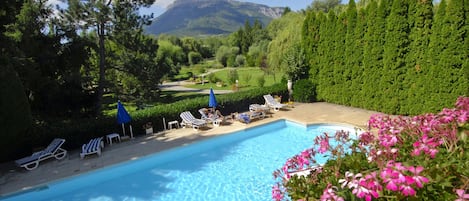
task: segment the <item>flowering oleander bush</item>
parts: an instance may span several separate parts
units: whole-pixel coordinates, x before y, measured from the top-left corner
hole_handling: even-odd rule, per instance
[[[339,131],[332,136],[326,133],[315,138],[313,147],[289,159],[282,168],[274,172],[276,183],[272,189],[272,199],[277,200],[374,200],[446,200],[469,201],[469,151],[469,145],[468,141],[469,133],[469,97],[459,97],[454,109],[444,109],[438,114],[426,114],[413,117],[399,116],[395,117],[378,114],[372,116],[368,123],[368,130],[359,135],[358,140],[352,140],[347,132]],[[321,166],[314,160],[317,154],[327,154],[330,158],[327,163]],[[295,172],[309,170],[308,176],[297,176]],[[332,146],[330,142],[334,138],[338,145]]]

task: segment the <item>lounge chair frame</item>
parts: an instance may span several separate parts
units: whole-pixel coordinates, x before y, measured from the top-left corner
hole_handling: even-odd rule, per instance
[[[59,160],[63,159],[67,155],[67,151],[66,150],[61,148],[61,147],[65,141],[65,139],[55,138],[45,149],[34,153],[30,156],[25,157],[17,160],[15,161],[16,165],[20,167],[24,167],[27,170],[31,170],[35,169],[39,166],[39,162],[53,157]]]
[[[225,119],[221,117],[220,117],[216,114],[211,117],[208,117],[204,111],[202,111],[206,108],[202,108],[198,110],[201,115],[201,119],[206,121],[207,123],[211,123],[215,126],[220,126],[221,123],[226,121],[225,120]]]
[[[268,94],[263,96],[265,100],[265,105],[272,109],[276,112],[283,108],[287,106],[286,104],[282,104],[276,101],[272,96],[273,95]]]
[[[91,139],[87,144],[83,144],[82,147],[82,151],[80,154],[80,158],[83,159],[84,159],[85,156],[93,154],[98,154],[96,155],[100,156],[104,147],[103,137],[99,137],[97,138]]]
[[[195,118],[190,111],[185,111],[181,113],[180,116],[182,120],[181,125],[185,127],[188,126],[192,126],[193,129],[196,130],[200,129],[202,127],[206,127],[207,125],[206,121],[204,120]]]

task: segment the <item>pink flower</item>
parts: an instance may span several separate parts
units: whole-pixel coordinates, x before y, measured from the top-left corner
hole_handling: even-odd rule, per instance
[[[428,135],[424,134],[418,141],[414,142],[413,147],[414,145],[414,150],[412,151],[412,155],[417,156],[421,154],[421,152],[423,152],[428,155],[430,155],[431,158],[434,158],[437,152],[439,151],[435,148],[441,144],[441,142],[434,138],[429,138]]]
[[[429,179],[425,177],[418,175],[425,169],[421,166],[415,167],[410,166],[409,168],[408,166],[408,171],[412,173],[414,173],[413,174],[412,178],[416,184],[418,188],[422,188],[423,187],[423,183],[428,183],[429,181]]]
[[[366,132],[362,133],[359,137],[359,143],[364,146],[371,144],[375,139],[375,135],[373,133],[369,132]]]
[[[458,196],[458,198],[454,201],[468,201],[469,199],[469,194],[466,194],[464,189],[458,189],[457,188],[456,193]]]
[[[390,147],[395,145],[398,141],[398,139],[396,135],[392,134],[383,134],[379,136],[380,145],[384,146],[385,147]]]
[[[346,185],[349,189],[357,188],[358,186],[358,178],[359,180],[362,176],[361,172],[355,175],[351,172],[347,171],[345,174],[345,179],[339,179],[339,181],[338,181],[341,185],[342,188],[345,188]]]
[[[469,112],[467,111],[461,111],[458,117],[457,116],[458,123],[464,123],[468,121],[469,117]]]
[[[389,161],[386,167],[381,171],[380,176],[382,179],[385,184],[386,182],[386,189],[393,191],[398,191],[399,189],[400,191],[399,186],[406,181],[405,177],[402,173],[401,171],[407,169],[400,164],[402,163],[394,163],[394,161]]]
[[[405,196],[413,196],[417,193],[416,192],[410,185],[401,185],[400,188],[401,193]]]
[[[320,198],[321,201],[344,201],[344,199],[343,198],[336,195],[335,189],[337,189],[337,187],[333,186],[330,184],[329,183],[325,190],[324,188],[324,190],[323,193]]]
[[[276,186],[275,184],[272,188],[272,199],[277,200],[275,201],[279,201],[283,199],[283,194],[279,187],[278,183]]]
[[[352,190],[353,195],[354,194],[359,198],[365,198],[366,201],[371,201],[373,197],[374,198],[378,198],[379,196],[378,190],[379,191],[383,190],[382,189],[381,185],[379,183],[376,178],[376,172],[370,173],[372,174],[367,175],[359,180],[358,187]]]
[[[328,138],[326,136],[324,139],[323,137],[320,141],[320,147],[318,151],[318,152],[322,154],[326,152],[327,152],[327,151],[330,147]]]

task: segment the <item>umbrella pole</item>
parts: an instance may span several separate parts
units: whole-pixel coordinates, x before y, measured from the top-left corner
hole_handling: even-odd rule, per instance
[[[125,137],[126,133],[125,135],[125,130],[124,123],[122,123],[123,134]]]
[[[130,126],[129,124],[130,130],[131,139],[135,138],[133,136],[133,132],[131,124]]]

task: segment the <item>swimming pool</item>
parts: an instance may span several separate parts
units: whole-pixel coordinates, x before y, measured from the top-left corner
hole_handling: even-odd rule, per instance
[[[325,124],[314,125],[306,127],[286,120],[280,120],[260,126],[194,143],[190,145],[161,152],[133,161],[123,163],[47,184],[28,191],[16,193],[6,197],[0,197],[0,200],[11,201],[24,200],[71,201],[110,201],[131,200],[135,201],[200,200],[271,200],[271,189],[273,182],[272,172],[281,167],[288,158],[311,146],[315,136],[323,132],[334,132],[339,129],[349,130],[354,133],[353,127]],[[324,163],[326,158],[318,159],[319,163]]]

